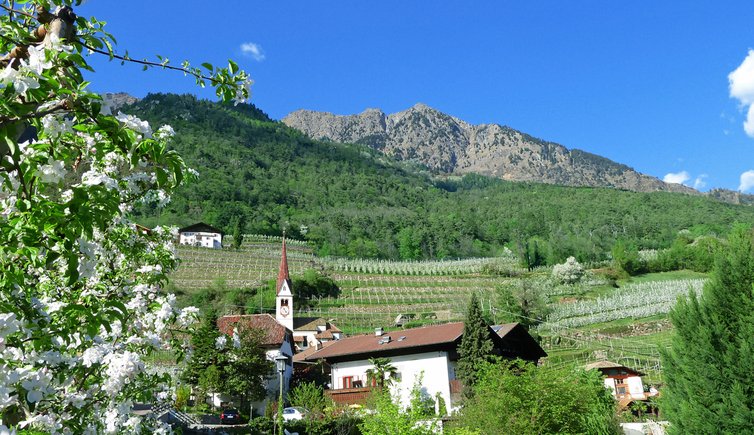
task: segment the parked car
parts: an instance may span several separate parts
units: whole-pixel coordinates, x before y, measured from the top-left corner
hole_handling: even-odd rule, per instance
[[[223,424],[241,424],[241,417],[237,409],[229,408],[224,410],[223,410],[220,416],[221,422]]]
[[[287,407],[283,409],[283,421],[292,421],[304,419],[308,412],[307,408],[297,407]],[[274,418],[277,418],[277,414],[275,414]]]

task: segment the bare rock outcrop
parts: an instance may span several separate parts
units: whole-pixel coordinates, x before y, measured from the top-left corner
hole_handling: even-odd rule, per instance
[[[422,104],[418,104],[404,111],[388,115],[377,109],[368,109],[358,115],[342,115],[304,110],[295,111],[284,118],[283,122],[315,139],[349,143],[362,143],[398,159],[418,162],[439,173],[454,174],[476,173],[514,181],[532,181],[571,186],[609,187],[641,192],[666,191],[699,194],[696,190],[683,185],[666,183],[654,177],[642,174],[627,166],[597,155],[575,149],[570,150],[559,144],[538,139],[508,127],[496,124],[473,125]]]

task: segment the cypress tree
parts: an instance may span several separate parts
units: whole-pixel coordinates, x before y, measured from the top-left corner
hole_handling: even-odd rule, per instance
[[[473,388],[476,383],[479,370],[483,367],[484,363],[491,360],[493,345],[490,335],[490,330],[484,319],[477,295],[473,292],[468,306],[464,326],[463,336],[459,348],[459,359],[457,365],[458,378],[462,381],[464,388],[464,394],[468,397],[473,396]]]
[[[669,350],[663,353],[664,376],[667,385],[663,392],[662,411],[671,423],[670,433],[749,433],[754,425],[754,385],[751,381],[754,370],[754,255],[754,240],[751,229],[738,226],[730,235],[727,248],[719,254],[711,277],[699,298],[692,294],[685,300],[680,300],[671,313],[675,333]]]
[[[242,246],[245,228],[246,226],[246,220],[244,215],[239,215],[236,220],[234,230],[232,245],[234,249],[238,249]]]

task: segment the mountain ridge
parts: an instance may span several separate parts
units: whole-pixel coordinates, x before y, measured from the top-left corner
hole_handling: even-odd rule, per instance
[[[531,181],[570,186],[608,187],[641,192],[664,191],[697,195],[701,193],[685,185],[666,183],[656,178],[639,172],[628,166],[589,152],[577,149],[569,149],[557,143],[538,139],[528,134],[500,124],[482,124],[474,125],[418,102],[404,111],[388,114],[379,109],[369,108],[356,115],[343,115],[307,110],[296,110],[282,119],[283,123],[304,133],[314,139],[363,144],[399,159],[416,161],[439,173],[461,175],[472,173],[491,176],[511,181]]]

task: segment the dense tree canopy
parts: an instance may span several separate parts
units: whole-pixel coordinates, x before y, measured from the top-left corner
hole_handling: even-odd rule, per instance
[[[675,331],[671,347],[663,356],[664,377],[667,384],[663,391],[662,410],[672,424],[670,431],[677,434],[694,433],[749,433],[754,425],[754,389],[751,382],[754,365],[754,238],[750,228],[738,227],[728,240],[728,247],[721,252],[716,261],[712,276],[698,299],[692,292],[687,299],[679,301],[671,315]]]
[[[449,258],[496,255],[505,245],[528,260],[528,266],[562,263],[571,255],[581,262],[607,258],[617,239],[639,249],[668,248],[680,230],[689,229],[692,235],[726,235],[734,221],[754,223],[754,207],[728,205],[700,196],[665,193],[637,193],[604,188],[579,188],[505,181],[477,175],[437,178],[408,162],[397,162],[365,146],[320,142],[309,139],[251,106],[225,106],[195,99],[189,96],[151,95],[127,109],[155,123],[171,123],[178,133],[173,146],[200,175],[200,181],[182,189],[160,214],[146,206],[137,218],[149,225],[156,223],[186,224],[201,220],[221,227],[231,234],[238,216],[246,216],[245,232],[279,235],[286,226],[291,236],[312,241],[321,255],[401,259]]]
[[[457,424],[468,431],[475,430],[480,434],[502,433],[507,434],[549,434],[558,433],[581,434],[622,434],[616,420],[615,401],[602,382],[601,375],[596,371],[587,372],[564,368],[539,367],[520,361],[485,364],[480,371],[472,399],[465,401]]]

